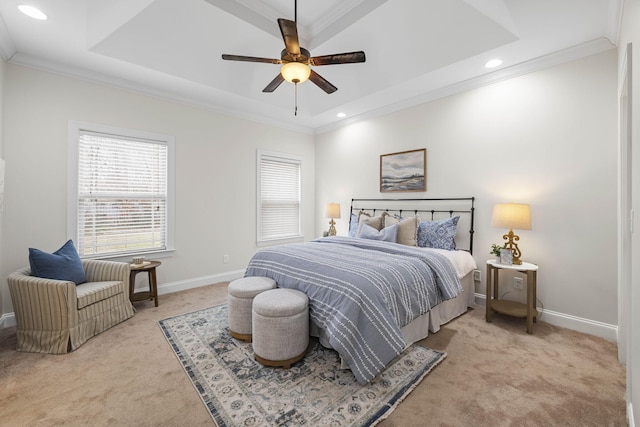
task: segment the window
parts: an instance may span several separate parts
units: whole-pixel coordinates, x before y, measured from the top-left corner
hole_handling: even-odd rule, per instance
[[[302,159],[294,156],[258,150],[258,211],[257,238],[258,244],[279,243],[287,241],[297,241],[302,240],[301,225],[301,175]]]
[[[69,219],[68,230],[82,258],[124,256],[134,254],[172,250],[173,184],[173,137],[112,128],[91,124],[71,122],[69,128]]]

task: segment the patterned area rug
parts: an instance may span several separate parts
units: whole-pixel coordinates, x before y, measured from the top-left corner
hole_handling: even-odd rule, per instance
[[[218,427],[232,426],[372,426],[390,414],[401,400],[439,363],[445,358],[447,354],[413,344],[389,365],[387,369],[366,386],[359,385],[350,370],[340,370],[340,361],[337,352],[323,347],[314,340],[310,345],[307,355],[288,370],[265,367],[254,361],[251,344],[236,340],[229,335],[227,325],[227,305],[224,304],[162,320],[158,323]]]

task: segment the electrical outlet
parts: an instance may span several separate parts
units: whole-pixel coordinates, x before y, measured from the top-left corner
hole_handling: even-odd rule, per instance
[[[473,273],[473,277],[474,281],[481,281],[481,271],[479,270],[474,270]]]
[[[523,279],[519,277],[516,277],[515,276],[513,285],[514,289],[520,290],[524,290]]]
[[[223,263],[228,263],[229,261],[229,255],[225,254],[224,256],[223,254]]]

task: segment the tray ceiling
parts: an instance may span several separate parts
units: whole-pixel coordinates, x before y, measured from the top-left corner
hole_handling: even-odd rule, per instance
[[[468,86],[471,81],[483,82],[521,73],[538,65],[604,50],[615,45],[621,4],[621,0],[299,0],[297,14],[301,45],[317,55],[363,50],[368,57],[365,63],[314,67],[316,71],[340,89],[329,96],[309,81],[298,86],[298,116],[293,116],[294,86],[285,82],[273,93],[263,93],[262,89],[279,73],[279,65],[224,61],[220,57],[222,53],[277,58],[284,47],[276,21],[278,17],[294,19],[293,0],[20,0],[3,0],[0,5],[0,51],[12,62],[91,79],[251,118],[308,130],[322,130],[339,122],[395,109],[438,97]],[[45,21],[36,21],[21,14],[16,7],[23,2],[40,7],[50,18]],[[483,65],[495,56],[505,61],[498,69],[488,70]],[[336,118],[338,112],[347,113],[347,119]]]

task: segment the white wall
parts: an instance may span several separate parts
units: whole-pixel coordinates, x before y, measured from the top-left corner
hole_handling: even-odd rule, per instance
[[[538,277],[538,304],[548,311],[540,319],[573,322],[574,316],[585,322],[604,323],[605,335],[614,339],[617,322],[616,261],[616,157],[617,143],[616,50],[606,52],[377,118],[354,124],[316,136],[316,209],[331,201],[342,203],[342,219],[338,221],[338,233],[347,233],[348,206],[352,197],[379,197],[379,155],[420,148],[427,148],[427,193],[394,194],[390,197],[458,197],[475,196],[477,200],[474,256],[483,273],[491,244],[501,242],[505,230],[491,228],[490,220],[493,203],[513,201],[532,204],[533,230],[519,232],[523,259],[541,265]],[[326,219],[319,217],[317,231],[326,229]],[[484,282],[475,290],[484,294]]]
[[[640,114],[640,51],[640,28],[638,24],[640,20],[640,0],[626,0],[624,4],[623,20],[621,28],[618,52],[618,62],[621,72],[628,42],[632,44],[632,71],[631,76],[632,94],[631,132],[632,138],[632,171],[631,175],[632,183],[632,207],[635,211],[634,232],[631,236],[631,244],[632,248],[631,261],[632,267],[630,289],[626,289],[632,298],[628,306],[632,308],[628,316],[629,323],[626,327],[627,349],[627,392],[628,414],[631,427],[640,420],[640,314],[637,309],[640,305],[640,232],[639,209],[637,205],[640,200]]]
[[[540,264],[538,302],[546,311],[541,319],[551,321],[554,316],[582,319],[614,330],[617,323],[616,276],[616,54],[614,50],[321,134],[314,137],[89,82],[9,64],[5,66],[4,111],[4,155],[7,161],[6,206],[3,222],[1,275],[2,313],[12,312],[4,278],[12,271],[27,264],[27,247],[56,250],[66,239],[66,152],[68,120],[76,120],[174,135],[176,139],[177,177],[176,254],[164,260],[158,273],[161,285],[187,282],[243,270],[255,247],[255,152],[257,148],[288,152],[304,156],[305,237],[311,240],[327,228],[321,207],[334,200],[343,205],[343,219],[338,221],[338,233],[347,233],[347,208],[351,197],[379,197],[379,154],[426,147],[428,151],[427,191],[423,197],[477,196],[475,258],[483,270],[491,243],[500,242],[505,230],[490,228],[491,205],[507,201],[531,203],[534,230],[519,232],[525,260]],[[222,264],[222,254],[230,254],[230,264]],[[483,282],[475,290],[484,293]]]
[[[303,159],[303,214],[305,239],[314,238],[314,157],[313,136],[270,126],[127,91],[14,65],[7,64],[4,99],[5,151],[7,166],[5,210],[2,250],[5,254],[2,266],[2,291],[8,296],[5,277],[12,271],[28,264],[28,247],[34,247],[49,251],[59,248],[66,240],[67,178],[67,126],[69,120],[92,122],[112,126],[173,135],[176,139],[176,253],[171,257],[162,259],[163,264],[158,270],[159,285],[170,283],[179,284],[201,278],[208,279],[227,272],[244,270],[256,247],[256,152],[257,148],[300,155]],[[2,313],[11,312],[10,299],[4,299]],[[223,254],[229,254],[230,262],[223,265]]]
[[[4,159],[4,113],[3,115],[4,107],[4,92],[5,84],[6,64],[1,55],[0,57],[0,158]],[[0,270],[1,272],[5,262],[3,254],[4,228],[4,212],[0,210]],[[3,322],[2,314],[3,314],[2,308],[5,304],[4,301],[9,301],[10,297],[8,293],[8,289],[0,285],[0,328],[2,328]]]

